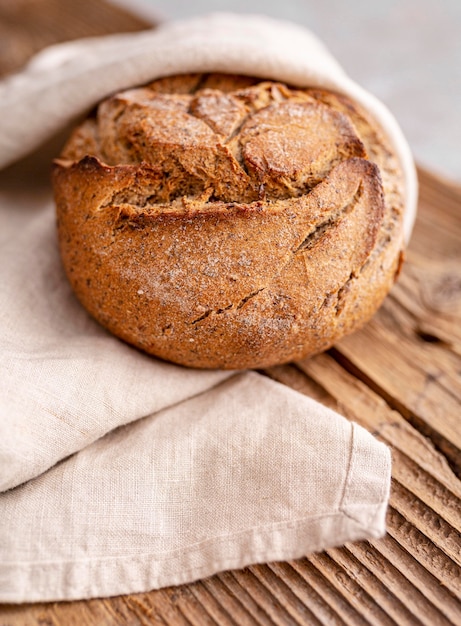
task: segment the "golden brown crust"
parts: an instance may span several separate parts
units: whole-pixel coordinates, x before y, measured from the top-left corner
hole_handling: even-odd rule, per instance
[[[277,83],[220,75],[193,75],[166,79],[119,94],[99,105],[97,116],[89,119],[74,132],[53,170],[62,259],[76,295],[92,315],[117,336],[158,357],[190,366],[232,368],[259,367],[290,361],[325,349],[369,319],[390,288],[399,264],[401,247],[402,179],[392,153],[364,113],[345,97],[319,90],[296,90]]]

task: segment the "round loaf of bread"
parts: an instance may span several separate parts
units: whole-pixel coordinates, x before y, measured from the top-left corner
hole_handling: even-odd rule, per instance
[[[116,336],[150,354],[185,366],[234,369],[263,367],[283,363],[323,351],[370,319],[392,286],[401,265],[403,243],[404,184],[398,161],[378,128],[359,106],[343,95],[317,89],[298,89],[283,84],[240,76],[210,74],[175,76],[117,94],[106,100],[75,130],[54,166],[53,174],[61,254],[66,272],[77,297],[92,316]]]

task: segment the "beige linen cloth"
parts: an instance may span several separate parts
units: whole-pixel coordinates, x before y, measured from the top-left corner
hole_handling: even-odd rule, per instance
[[[163,586],[184,583],[224,570],[264,561],[290,559],[347,542],[383,535],[390,480],[390,451],[361,428],[306,397],[254,372],[195,371],[155,360],[118,341],[90,319],[74,297],[64,275],[57,249],[51,190],[39,197],[27,189],[32,182],[24,180],[23,189],[0,189],[0,602],[22,602],[77,599],[145,591]],[[38,55],[24,71],[0,84],[0,162],[5,166],[32,150],[70,120],[113,91],[173,73],[211,70],[244,73],[306,85],[322,85],[350,93],[371,111],[395,146],[406,173],[408,200],[406,231],[410,235],[416,196],[415,174],[410,152],[391,114],[368,94],[349,80],[324,48],[307,30],[263,17],[219,14],[165,25],[155,31],[87,40],[56,46]]]

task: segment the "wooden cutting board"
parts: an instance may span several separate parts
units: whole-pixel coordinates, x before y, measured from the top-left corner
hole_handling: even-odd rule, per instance
[[[376,316],[363,330],[339,343],[333,350],[306,361],[268,369],[262,373],[316,399],[365,427],[392,448],[393,472],[387,534],[382,540],[354,543],[291,562],[253,566],[241,571],[225,572],[190,585],[101,600],[14,606],[0,604],[0,626],[31,626],[140,625],[157,624],[180,625],[340,625],[461,625],[461,189],[419,168],[420,190],[419,212],[402,275]],[[10,71],[39,47],[65,32],[66,38],[143,28],[147,24],[100,1],[72,3],[68,0],[0,0],[0,22],[20,6],[53,10],[57,21],[48,30],[29,20],[28,26],[16,15],[10,35],[14,41],[13,31],[22,32],[21,44],[1,71]],[[76,5],[81,18],[75,22]]]

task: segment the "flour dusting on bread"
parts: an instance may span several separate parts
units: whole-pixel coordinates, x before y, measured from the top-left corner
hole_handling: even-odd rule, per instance
[[[101,103],[95,112],[74,131],[53,169],[61,253],[70,282],[83,305],[102,324],[120,338],[155,356],[188,366],[231,368],[262,367],[302,358],[325,349],[369,320],[391,288],[402,259],[403,180],[395,156],[366,113],[345,96],[318,89],[298,89],[279,83],[238,76],[213,74],[177,76],[120,93]]]

